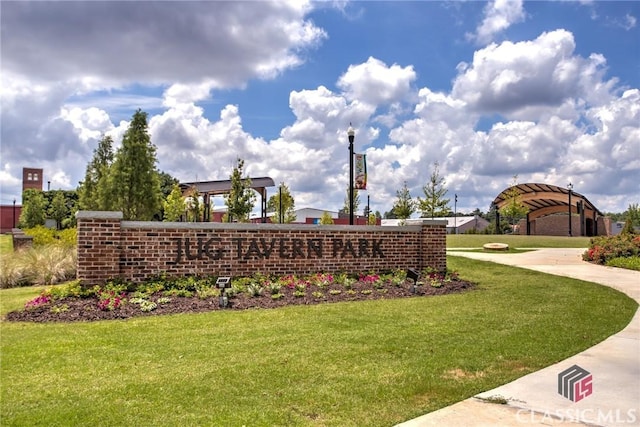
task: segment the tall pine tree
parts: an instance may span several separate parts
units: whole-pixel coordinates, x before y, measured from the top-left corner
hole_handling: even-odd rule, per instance
[[[123,137],[122,146],[118,149],[109,176],[109,194],[114,200],[114,208],[122,211],[124,220],[151,220],[160,210],[162,198],[160,186],[159,174],[156,168],[156,147],[152,144],[148,133],[147,114],[139,109],[134,114],[131,122]]]

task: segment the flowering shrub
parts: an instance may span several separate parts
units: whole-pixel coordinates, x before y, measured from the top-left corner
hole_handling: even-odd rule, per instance
[[[25,303],[25,309],[33,309],[49,303],[50,301],[51,303],[51,296],[44,291],[40,294],[40,295],[33,299]]]
[[[97,293],[99,299],[98,306],[99,309],[105,311],[111,311],[120,307],[125,301],[125,293],[118,293],[113,290],[102,290]]]
[[[583,260],[603,265],[615,258],[635,257],[640,256],[640,236],[636,236],[628,234],[622,234],[624,235],[595,237],[591,239],[589,249],[583,255]]]
[[[290,289],[306,290],[306,288],[310,286],[310,282],[307,280],[299,278],[294,275],[287,275],[282,277],[279,281],[282,285]]]

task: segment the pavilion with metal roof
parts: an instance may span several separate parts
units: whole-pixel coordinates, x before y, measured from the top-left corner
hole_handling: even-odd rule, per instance
[[[230,180],[220,180],[218,181],[207,181],[180,183],[179,185],[183,192],[191,188],[195,188],[197,192],[203,196],[205,209],[204,214],[204,221],[211,221],[210,200],[212,196],[228,194],[231,190],[232,186]],[[257,178],[249,178],[251,183],[250,188],[257,192],[261,197],[261,217],[263,222],[266,222],[267,214],[267,187],[275,187],[273,179],[269,177],[259,177]]]
[[[524,183],[509,187],[501,192],[491,204],[498,212],[512,200],[515,190],[519,193],[518,201],[529,209],[526,218],[526,235],[532,234],[532,224],[540,218],[550,215],[566,214],[572,216],[567,222],[567,231],[565,235],[574,236],[593,236],[598,235],[598,219],[605,216],[585,196],[572,190],[571,185],[567,188],[541,183]],[[572,229],[573,215],[579,215],[579,222],[575,230]],[[496,226],[499,222],[499,214],[496,214]]]

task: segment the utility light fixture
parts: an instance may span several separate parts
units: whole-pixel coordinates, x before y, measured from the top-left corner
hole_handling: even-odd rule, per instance
[[[231,287],[231,277],[218,277],[215,285],[219,290],[220,288],[219,306],[223,308],[228,307],[228,298],[225,294],[225,290]]]
[[[412,291],[414,293],[416,293],[416,290],[417,282],[419,278],[420,274],[417,270],[409,268],[407,270],[406,277],[411,280],[413,280]]]

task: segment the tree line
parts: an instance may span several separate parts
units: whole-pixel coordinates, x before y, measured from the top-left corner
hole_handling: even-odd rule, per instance
[[[30,228],[45,224],[46,219],[54,219],[57,230],[76,226],[75,214],[78,210],[101,211],[122,211],[124,220],[189,221],[204,221],[204,206],[202,196],[194,186],[183,192],[177,179],[157,168],[156,147],[152,142],[148,130],[148,114],[138,109],[134,114],[118,149],[114,151],[114,142],[111,136],[106,135],[100,140],[86,169],[85,176],[75,191],[52,191],[24,190],[22,200],[22,209],[18,226],[22,228]],[[223,220],[247,222],[255,204],[256,195],[252,189],[250,178],[243,175],[244,161],[239,158],[230,176],[231,186],[230,192],[224,196],[227,212]],[[279,222],[281,208],[283,212],[283,222],[292,222],[295,218],[293,198],[287,186],[282,182],[280,191],[269,199],[268,206],[274,210],[273,222]]]
[[[139,109],[134,114],[118,149],[114,151],[114,142],[111,136],[105,136],[100,140],[86,169],[84,179],[75,191],[49,191],[27,190],[23,191],[22,210],[18,226],[25,229],[44,224],[47,218],[53,220],[57,229],[75,227],[75,213],[79,210],[108,211],[122,211],[124,220],[189,221],[203,221],[205,212],[204,200],[195,187],[184,190],[180,188],[178,180],[157,168],[156,147],[152,142],[148,130],[148,114]],[[439,164],[435,162],[428,183],[422,187],[424,197],[412,198],[405,181],[403,187],[397,193],[391,211],[383,214],[369,212],[368,205],[363,213],[371,225],[379,218],[406,220],[418,211],[423,218],[440,218],[452,215],[451,199],[446,197],[445,178],[440,175]],[[231,189],[224,197],[227,210],[222,221],[248,222],[257,197],[251,187],[251,179],[244,174],[244,160],[238,158],[230,176]],[[508,202],[499,211],[503,219],[496,230],[494,221],[498,212],[492,208],[486,215],[477,208],[473,213],[490,221],[491,225],[487,231],[500,233],[508,230],[528,213],[528,209],[521,201],[515,174],[512,186],[505,192]],[[295,201],[287,185],[283,181],[275,194],[268,199],[267,206],[271,221],[289,223],[295,221]],[[638,214],[637,205],[630,205],[628,216],[636,223]],[[353,189],[353,207],[356,212],[360,204],[358,190]],[[341,213],[349,214],[349,187]],[[320,219],[323,224],[334,223],[329,213]],[[213,210],[212,202],[208,209]]]

